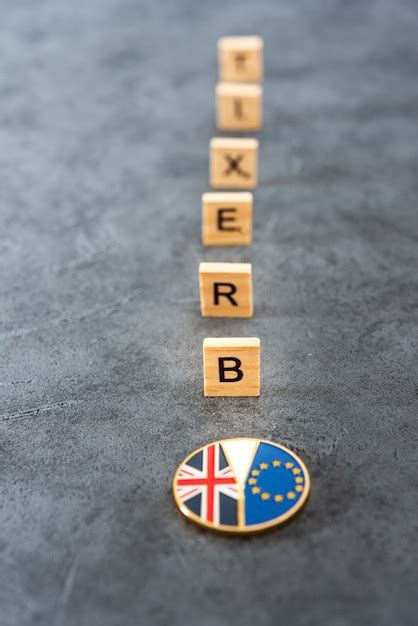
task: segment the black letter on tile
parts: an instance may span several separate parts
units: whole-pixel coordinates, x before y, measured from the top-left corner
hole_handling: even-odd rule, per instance
[[[232,207],[230,208],[219,208],[217,211],[217,227],[219,231],[238,231],[241,229],[234,227],[228,227],[224,226],[224,222],[234,222],[236,218],[232,217],[223,216],[229,212],[236,213],[237,209]]]
[[[235,59],[236,67],[238,71],[242,71],[245,69],[246,55],[242,52],[240,52],[235,54]]]
[[[243,112],[242,101],[238,99],[235,99],[234,102],[234,116],[239,119],[242,119],[244,116]]]
[[[233,357],[218,357],[219,367],[219,378],[220,382],[236,382],[240,381],[243,377],[243,373],[240,368],[241,364],[241,360],[237,358]],[[225,378],[225,372],[236,372],[236,377],[232,378]],[[232,366],[226,367],[224,362],[232,362],[235,364]]]
[[[239,306],[232,296],[237,290],[236,286],[231,283],[222,283],[214,282],[214,304],[219,306],[219,298],[222,296],[226,297],[230,302],[233,306]],[[225,291],[218,291],[222,287],[230,288],[226,293]]]
[[[245,171],[241,168],[240,163],[243,159],[245,155],[237,155],[235,158],[228,154],[223,154],[224,157],[228,164],[228,166],[224,172],[224,175],[227,176],[234,172],[238,175],[244,178],[249,178],[249,173]]]

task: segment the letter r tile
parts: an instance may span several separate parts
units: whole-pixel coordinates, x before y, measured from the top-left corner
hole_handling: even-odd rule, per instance
[[[253,314],[252,277],[251,264],[245,263],[223,263],[201,262],[199,268],[199,278],[201,313],[204,317],[250,318]]]
[[[204,392],[204,396],[260,396],[260,338],[252,338],[205,338],[203,344]]]

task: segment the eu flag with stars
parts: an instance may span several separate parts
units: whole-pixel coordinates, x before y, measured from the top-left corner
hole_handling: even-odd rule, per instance
[[[304,491],[304,478],[303,471],[299,463],[286,450],[261,441],[259,445],[246,482],[245,491],[245,521],[246,525],[262,524],[287,514],[296,504]]]
[[[231,438],[207,444],[190,454],[178,468],[173,480],[174,499],[185,516],[202,526],[231,533],[251,533],[261,531],[286,521],[300,510],[308,498],[310,487],[309,473],[302,460],[292,451],[277,443],[255,438]]]

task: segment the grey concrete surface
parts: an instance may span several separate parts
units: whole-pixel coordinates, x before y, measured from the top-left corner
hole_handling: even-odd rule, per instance
[[[0,302],[1,306],[0,535],[0,621],[2,626],[163,626],[167,625],[406,626],[416,624],[418,609],[417,335],[418,281],[418,4],[414,0],[318,1],[145,2],[106,0],[82,2],[5,0],[0,6]],[[305,512],[285,528],[250,540],[207,534],[182,519],[171,501],[171,476],[184,455],[207,441],[237,435],[267,437],[295,448],[306,462],[312,474],[312,495]],[[208,141],[215,132],[213,92],[216,76],[215,40],[222,34],[262,34],[266,47],[265,126],[261,135],[261,181],[255,195],[255,242],[250,248],[204,250],[200,244],[200,194],[207,190]],[[260,336],[262,343],[262,396],[258,399],[205,399],[202,394],[201,346],[204,336]],[[255,317],[247,321],[200,318],[196,269],[200,260],[252,261],[255,281]]]

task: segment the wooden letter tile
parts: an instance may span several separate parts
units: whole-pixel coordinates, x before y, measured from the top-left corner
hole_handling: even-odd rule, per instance
[[[218,83],[216,90],[217,127],[222,130],[253,131],[260,129],[262,125],[262,87],[256,84],[234,83]]]
[[[251,263],[225,263],[201,262],[199,268],[199,277],[201,312],[203,317],[226,317],[247,318],[252,317],[253,313],[252,280]]]
[[[252,238],[252,218],[253,196],[251,192],[210,192],[202,195],[202,239],[203,245],[210,246],[239,246],[250,245]]]
[[[252,189],[256,187],[258,176],[258,140],[253,138],[235,138],[220,137],[211,139],[210,146],[210,185],[215,188]]]
[[[260,338],[205,338],[203,344],[204,392],[204,396],[260,396]]]
[[[219,78],[223,81],[252,82],[261,82],[263,79],[263,40],[257,36],[239,36],[237,37],[223,37],[218,40],[218,50]]]

